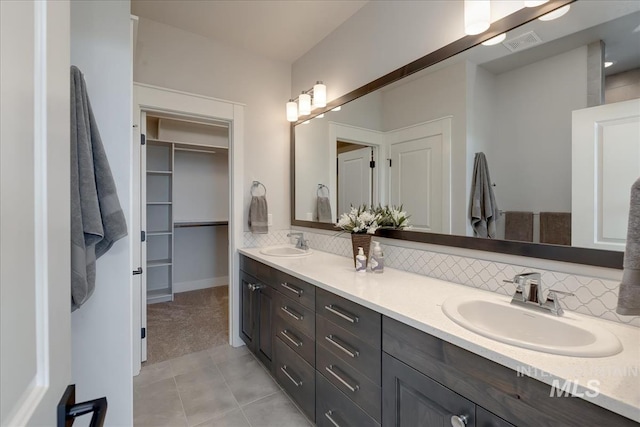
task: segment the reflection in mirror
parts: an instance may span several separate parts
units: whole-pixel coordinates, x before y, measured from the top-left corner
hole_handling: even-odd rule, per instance
[[[577,1],[566,16],[551,22],[534,21],[508,32],[505,42],[494,46],[478,46],[342,106],[341,112],[327,112],[324,117],[295,127],[295,220],[314,220],[316,187],[320,182],[329,188],[333,222],[346,208],[339,202],[340,182],[359,188],[356,170],[339,174],[338,140],[374,148],[375,170],[370,174],[373,194],[366,193],[373,204],[403,204],[416,230],[473,237],[470,219],[471,178],[475,153],[485,152],[498,208],[497,238],[623,251],[631,183],[640,175],[640,30],[640,2]],[[360,167],[366,166],[365,155],[361,156]],[[603,61],[614,62],[606,70]],[[597,124],[598,132],[587,132]]]

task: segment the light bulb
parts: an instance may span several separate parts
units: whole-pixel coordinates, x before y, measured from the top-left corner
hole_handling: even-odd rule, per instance
[[[301,123],[304,125],[306,125],[310,123],[310,120],[307,120]]]
[[[311,96],[305,92],[304,91],[300,94],[299,99],[299,107],[298,105],[299,110],[298,111],[300,116],[305,115],[309,115],[311,112]]]
[[[341,106],[339,106],[334,108],[330,111],[337,112],[341,111]]]
[[[566,14],[570,9],[570,5],[567,5],[548,13],[544,15],[539,18],[538,19],[542,21],[550,21],[558,18]]]
[[[324,118],[324,114],[325,113],[321,114],[315,117],[317,119],[319,119]]]
[[[291,122],[296,122],[298,118],[297,110],[297,106],[298,107],[296,103],[293,99],[290,99],[286,104],[286,116],[288,121]]]
[[[604,67],[607,68],[613,65],[614,63],[614,61],[605,61],[604,63]]]
[[[327,97],[326,94],[326,87],[321,81],[317,81],[313,88],[313,108],[322,108],[326,106]]]
[[[489,46],[495,45],[503,41],[506,37],[506,33],[502,33],[482,43],[482,45]]]
[[[464,17],[465,33],[468,35],[474,35],[479,34],[487,30],[490,26],[490,0],[464,0]]]

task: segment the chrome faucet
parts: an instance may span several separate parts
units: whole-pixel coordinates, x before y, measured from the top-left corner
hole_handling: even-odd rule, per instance
[[[296,237],[297,239],[296,248],[300,249],[305,250],[305,251],[309,249],[308,242],[309,241],[304,239],[304,234],[301,232],[292,232],[287,234],[287,237]]]
[[[504,282],[513,283],[517,286],[511,301],[511,304],[519,305],[551,313],[557,316],[562,316],[564,312],[558,300],[560,295],[565,296],[573,296],[574,294],[553,289],[549,290],[545,298],[541,278],[541,274],[537,272],[530,272],[526,273],[518,274],[511,280],[504,280]]]

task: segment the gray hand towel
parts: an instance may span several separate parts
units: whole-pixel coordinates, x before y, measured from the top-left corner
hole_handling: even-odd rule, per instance
[[[268,233],[268,208],[266,196],[262,195],[263,196],[252,196],[249,212],[249,226],[252,233],[259,234],[264,234]]]
[[[623,276],[619,291],[618,303],[616,313],[623,315],[640,315],[640,177],[631,187],[630,209],[629,213],[626,246],[624,256],[624,265]]]
[[[506,211],[505,214],[505,240],[509,240],[527,242],[533,242],[533,212]]]
[[[79,308],[92,294],[95,288],[96,260],[110,249],[114,242],[127,235],[126,221],[119,202],[115,185],[89,100],[83,75],[77,67],[71,66],[71,73],[71,184],[71,296],[72,310]]]
[[[480,152],[475,154],[474,167],[471,186],[471,198],[470,221],[476,236],[486,238],[495,238],[496,234],[496,223],[498,215],[498,207],[496,203],[488,168],[487,162],[484,153]]]
[[[325,223],[332,223],[332,215],[330,201],[328,197],[324,196],[318,196],[317,199],[316,213],[316,217],[317,221]]]

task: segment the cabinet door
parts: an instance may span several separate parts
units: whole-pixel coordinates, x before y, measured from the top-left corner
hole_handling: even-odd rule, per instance
[[[241,317],[240,315],[241,333],[241,337],[251,351],[255,351],[256,346],[258,339],[256,335],[256,331],[258,319],[257,307],[258,295],[256,288],[259,284],[257,279],[242,271],[240,271]]]
[[[256,332],[258,336],[255,350],[256,355],[269,370],[272,370],[273,348],[274,324],[274,315],[276,291],[268,285],[261,285],[257,294],[258,299],[257,304],[257,315],[258,319]]]
[[[477,405],[476,410],[477,424],[476,422],[477,427],[515,427],[514,425],[506,421],[490,412]]]
[[[398,360],[383,352],[383,366],[382,370],[383,382],[383,426],[414,427],[420,426],[431,427],[439,427],[463,425],[470,427],[475,427],[475,404]],[[452,423],[452,417],[459,417],[461,424]]]

